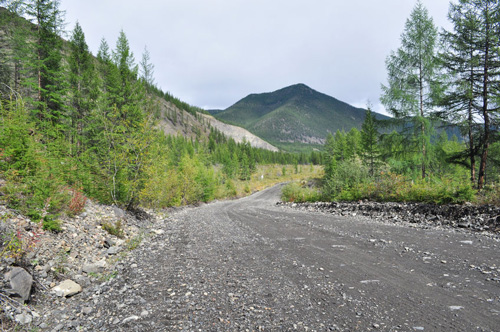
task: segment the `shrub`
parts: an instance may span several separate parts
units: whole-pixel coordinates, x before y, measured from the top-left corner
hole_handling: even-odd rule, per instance
[[[72,197],[69,203],[68,210],[68,215],[70,216],[74,216],[80,214],[84,209],[87,199],[84,194],[80,190],[76,189],[72,189]]]
[[[114,225],[111,223],[104,223],[102,224],[102,228],[110,234],[115,236],[119,238],[123,238],[124,236],[123,227],[122,229],[122,224],[121,220],[117,220]]]
[[[43,230],[51,231],[52,232],[57,233],[62,231],[61,224],[60,220],[56,219],[55,216],[51,215],[47,215],[43,217],[42,226]]]
[[[317,189],[301,185],[295,182],[291,182],[283,187],[282,191],[281,200],[289,202],[312,202],[320,200],[320,195]]]

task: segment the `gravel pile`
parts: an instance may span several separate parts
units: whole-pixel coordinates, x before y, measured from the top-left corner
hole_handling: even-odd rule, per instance
[[[72,218],[65,217],[62,221],[62,232],[54,233],[42,230],[41,222],[36,223],[3,205],[0,206],[0,330],[39,328],[44,330],[50,327],[53,331],[66,330],[79,326],[81,322],[92,310],[92,304],[74,306],[75,299],[87,294],[102,294],[106,289],[106,282],[114,278],[123,267],[123,262],[130,250],[137,246],[147,229],[157,221],[155,216],[140,210],[129,212],[116,207],[100,205],[88,200],[83,213]],[[104,225],[109,225],[120,230],[116,236],[106,231]]]
[[[305,211],[329,213],[340,216],[363,216],[397,223],[402,222],[426,225],[437,225],[468,229],[476,231],[484,231],[496,233],[500,233],[500,208],[495,206],[485,205],[479,206],[471,204],[459,205],[439,205],[419,203],[392,203],[394,202],[383,203],[362,201],[360,202],[328,202],[306,203],[286,203],[282,202],[276,203],[280,206],[293,208]]]

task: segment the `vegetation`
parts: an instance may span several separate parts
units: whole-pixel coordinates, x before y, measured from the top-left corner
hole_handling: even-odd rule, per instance
[[[359,200],[366,199],[382,201],[418,201],[438,204],[471,202],[499,204],[500,141],[498,136],[500,92],[499,88],[500,76],[500,10],[498,1],[480,0],[461,0],[451,5],[449,18],[454,25],[454,31],[441,33],[444,48],[437,50],[437,31],[421,2],[417,4],[406,24],[402,37],[402,47],[387,58],[388,86],[383,86],[382,101],[395,116],[391,121],[375,121],[369,110],[362,125],[361,136],[355,127],[350,132],[337,131],[335,135],[327,135],[323,158],[325,174],[315,193],[309,188],[291,184],[284,189],[284,198],[288,200],[309,200],[312,196],[324,200]],[[444,123],[460,128],[464,137],[460,141],[456,136],[450,137],[444,131],[434,130]],[[381,133],[379,129],[386,122],[399,130]],[[476,164],[475,159],[480,159],[480,165]]]
[[[3,199],[12,207],[42,223],[44,229],[56,232],[60,230],[59,214],[75,215],[81,212],[88,197],[107,203],[129,208],[139,205],[157,208],[202,202],[247,194],[258,188],[265,178],[257,180],[255,175],[258,170],[264,176],[266,165],[311,164],[311,155],[276,152],[252,148],[248,142],[237,143],[211,127],[207,136],[199,135],[194,139],[181,136],[166,136],[157,126],[159,97],[180,107],[178,122],[189,114],[198,118],[201,110],[182,102],[154,86],[153,67],[146,47],[140,65],[136,64],[124,31],[120,32],[113,50],[103,38],[96,57],[90,55],[81,26],[77,22],[67,43],[60,36],[63,25],[58,8],[58,1],[37,0],[7,2],[10,11],[1,10],[2,31],[1,42],[9,47],[5,54],[5,75],[1,75],[2,94],[0,100],[0,177],[6,180]],[[120,226],[115,224],[106,228],[113,233],[120,233]],[[283,177],[266,175],[265,180],[283,181]],[[315,164],[322,161],[315,155]]]
[[[285,188],[285,196],[294,201],[324,199],[420,200],[439,203],[472,201],[493,202],[499,197],[496,177],[500,163],[500,143],[497,136],[500,70],[498,3],[485,0],[461,0],[449,10],[455,31],[443,33],[440,44],[431,19],[421,4],[417,4],[403,32],[401,48],[387,59],[389,82],[382,99],[394,115],[392,132],[381,125],[389,120],[350,106],[300,84],[267,94],[249,96],[219,115],[232,123],[241,116],[241,108],[257,104],[240,121],[264,136],[269,125],[284,117],[290,119],[285,130],[302,135],[301,140],[319,140],[318,133],[329,133],[323,151],[284,153],[252,148],[248,142],[237,143],[211,127],[206,135],[196,134],[194,138],[166,135],[159,129],[158,122],[163,116],[159,109],[160,100],[166,101],[180,108],[166,117],[187,127],[186,117],[200,118],[202,110],[182,102],[154,85],[154,70],[147,47],[139,64],[135,63],[125,32],[121,30],[113,50],[104,38],[95,58],[89,53],[83,30],[76,24],[67,43],[60,36],[63,25],[56,1],[42,0],[7,1],[10,10],[0,10],[2,55],[0,66],[0,177],[6,181],[3,199],[12,207],[39,221],[43,228],[58,232],[58,218],[63,213],[74,215],[81,212],[87,197],[126,208],[139,205],[156,208],[211,201],[215,199],[245,195],[273,183],[300,179],[309,176],[323,179],[318,190],[311,183],[291,184]],[[451,137],[438,128],[439,124],[449,124],[462,130],[466,138]],[[344,115],[348,111],[357,121],[354,125]],[[314,165],[324,164],[324,174],[319,174]],[[298,109],[310,109],[308,120]],[[279,141],[278,136],[268,136],[268,141]],[[120,228],[109,224],[111,233]],[[483,189],[478,196],[475,189]]]
[[[292,152],[309,152],[324,142],[325,136],[338,130],[348,130],[353,127],[360,128],[365,116],[365,110],[356,108],[327,95],[318,92],[303,84],[297,84],[270,93],[252,94],[244,98],[224,111],[213,114],[220,120],[243,127],[281,149]],[[388,118],[377,113],[377,119]]]

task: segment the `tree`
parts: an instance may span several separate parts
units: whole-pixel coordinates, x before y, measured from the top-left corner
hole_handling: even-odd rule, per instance
[[[28,84],[35,89],[37,96],[34,103],[36,107],[37,117],[41,123],[47,122],[60,129],[63,124],[65,87],[61,62],[62,60],[62,40],[59,35],[63,27],[63,14],[59,9],[59,0],[32,0],[27,3],[26,12],[36,26],[36,30],[33,43],[35,52],[35,56],[29,64],[35,75],[35,81]]]
[[[471,8],[462,1],[458,4],[451,3],[448,16],[454,25],[454,32],[443,31],[444,52],[440,54],[442,64],[447,74],[442,97],[438,103],[443,107],[436,115],[454,124],[459,125],[466,134],[468,139],[468,155],[471,181],[475,183],[475,158],[477,151],[475,144],[474,129],[476,128],[475,121],[477,110],[474,106],[480,90],[477,85],[476,72],[479,63],[476,44],[480,27],[480,21]]]
[[[369,172],[371,176],[373,176],[378,160],[380,156],[380,152],[378,144],[378,138],[379,134],[377,128],[376,119],[374,115],[371,110],[371,106],[368,106],[365,117],[365,119],[362,125],[361,134],[361,139],[362,153],[363,159],[368,162],[369,166]]]
[[[143,81],[146,86],[147,91],[150,92],[150,86],[151,88],[154,84],[154,65],[151,63],[150,54],[146,46],[145,46],[144,50],[140,64],[141,73],[141,77]]]
[[[500,24],[500,2],[493,0],[461,0],[461,3],[468,5],[480,20],[480,24],[478,32],[478,37],[474,43],[477,48],[476,50],[479,61],[479,69],[477,75],[477,81],[480,85],[480,96],[475,102],[482,118],[483,124],[483,134],[481,150],[481,155],[478,178],[478,188],[482,189],[485,183],[486,167],[489,147],[492,139],[492,128],[495,124],[492,122],[492,118],[499,111],[498,100],[500,81],[500,59],[499,46]]]
[[[336,148],[335,139],[334,137],[330,132],[327,136],[325,144],[324,170],[325,174],[325,179],[329,180],[327,179],[333,178],[337,165],[337,163],[335,153]]]
[[[137,79],[138,73],[138,67],[135,63],[134,56],[130,48],[128,40],[123,30],[121,30],[117,41],[115,50],[112,53],[113,62],[118,70],[120,81],[120,85],[115,101],[116,107],[122,111],[122,117],[127,119],[132,123],[132,127],[142,122],[143,115],[139,105],[144,98],[143,87]]]
[[[426,153],[430,139],[429,129],[430,123],[428,118],[431,112],[433,101],[433,94],[437,63],[436,58],[436,52],[437,30],[425,7],[419,1],[406,22],[404,31],[401,36],[401,47],[386,59],[386,65],[388,73],[388,86],[382,85],[383,94],[381,100],[385,107],[398,119],[406,119],[411,121],[414,131],[413,136],[415,143],[419,145],[421,157],[421,170],[422,178],[426,177]]]
[[[77,22],[71,36],[70,43],[71,52],[68,59],[70,70],[69,80],[72,94],[71,103],[72,109],[70,113],[72,137],[72,143],[76,143],[79,148],[81,144],[81,137],[83,134],[83,119],[89,116],[89,111],[92,107],[93,102],[96,98],[96,94],[94,90],[95,83],[93,79],[94,71],[91,55],[88,48],[83,31],[79,23]]]

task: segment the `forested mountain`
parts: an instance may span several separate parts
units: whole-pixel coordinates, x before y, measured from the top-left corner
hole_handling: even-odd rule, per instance
[[[279,147],[291,148],[288,143],[299,143],[316,145],[323,144],[328,133],[334,133],[338,130],[348,131],[352,128],[360,129],[365,117],[365,110],[350,105],[325,94],[318,92],[303,84],[297,84],[269,93],[251,94],[223,111],[209,111],[221,120],[241,126]],[[376,114],[377,119],[387,119],[384,115]]]

